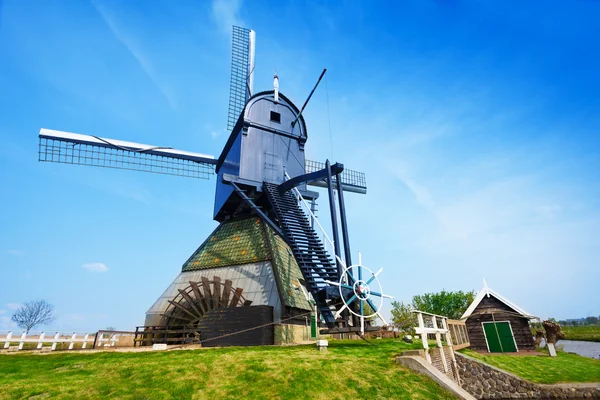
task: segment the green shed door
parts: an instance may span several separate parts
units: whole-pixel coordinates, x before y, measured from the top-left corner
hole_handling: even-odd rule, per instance
[[[516,352],[517,350],[515,342],[509,322],[487,322],[483,324],[486,339],[490,352]]]

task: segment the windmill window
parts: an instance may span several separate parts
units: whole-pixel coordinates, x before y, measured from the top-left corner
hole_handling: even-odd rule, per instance
[[[270,120],[277,123],[281,123],[281,114],[273,111],[271,111],[270,114]]]

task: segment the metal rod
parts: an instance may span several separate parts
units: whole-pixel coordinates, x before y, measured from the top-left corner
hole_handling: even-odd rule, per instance
[[[291,125],[292,125],[293,128],[300,117],[307,104],[311,98],[314,92],[315,91],[327,70],[328,69],[324,68],[317,82],[312,90],[309,95],[307,99],[303,105],[298,115]]]
[[[315,198],[312,198],[311,201],[310,208],[311,228],[313,228],[314,230],[315,220],[316,206],[316,202]]]
[[[337,214],[335,204],[334,191],[332,182],[332,178],[329,159],[326,161],[327,179],[329,200],[332,228],[334,247],[335,258],[338,271],[338,280],[342,274],[342,265],[337,259],[340,255],[339,235],[338,230]]]
[[[341,182],[341,178],[340,174],[336,174],[336,181],[338,193],[338,198],[339,204],[341,225],[345,259],[346,266],[351,266],[352,264],[351,253],[348,230],[342,186]],[[355,326],[359,323],[357,315],[352,314],[353,323]],[[355,304],[351,304],[350,307],[356,314],[357,308]],[[360,320],[361,326],[361,332],[365,331],[364,330],[363,325],[364,320],[362,319]],[[348,275],[346,275],[346,282],[350,282]],[[360,307],[362,308],[363,303],[360,300]]]
[[[343,193],[340,174],[339,173],[336,177],[337,188],[338,192],[338,196],[340,212],[341,225],[344,248],[345,262],[348,267],[352,265],[350,244],[348,230]]]

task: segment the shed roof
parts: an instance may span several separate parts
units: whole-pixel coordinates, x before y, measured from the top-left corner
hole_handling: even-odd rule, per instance
[[[526,311],[503,297],[499,294],[488,287],[484,280],[484,286],[479,292],[473,301],[462,316],[461,319],[465,319],[472,315],[478,306],[484,298],[492,296],[510,308],[515,312],[527,318],[537,318]]]

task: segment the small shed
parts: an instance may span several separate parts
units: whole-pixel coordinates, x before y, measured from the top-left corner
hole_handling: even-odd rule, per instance
[[[465,321],[470,343],[470,348],[477,351],[500,352],[504,353],[517,352],[523,350],[535,350],[535,345],[528,321],[536,318],[489,288],[484,281],[484,286],[460,319]]]

